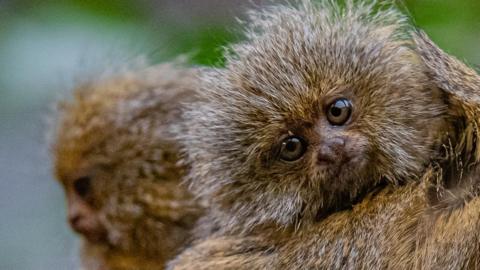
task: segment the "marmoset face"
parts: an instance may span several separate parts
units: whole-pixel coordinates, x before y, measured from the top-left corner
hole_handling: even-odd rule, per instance
[[[93,156],[70,152],[66,157],[64,152],[60,155],[66,159],[58,162],[62,172],[61,180],[66,192],[68,217],[71,228],[84,237],[90,244],[105,245],[115,250],[150,256],[163,256],[173,254],[177,249],[189,236],[189,231],[198,215],[198,209],[186,188],[179,185],[184,170],[176,165],[177,156],[170,146],[157,144],[150,147],[156,147],[156,155],[161,149],[165,152],[157,156],[148,154],[149,150],[136,149],[131,155],[124,149],[120,152],[113,152],[106,155],[98,153]],[[66,171],[65,163],[76,164]],[[108,155],[122,156],[121,161]],[[109,143],[124,143],[112,139]],[[123,147],[132,145],[128,144]]]
[[[222,210],[235,212],[227,224],[248,220],[253,224],[266,221],[273,221],[287,224],[304,216],[314,217],[324,210],[354,200],[359,194],[383,180],[398,182],[419,174],[439,149],[444,138],[446,105],[439,90],[429,85],[420,60],[413,50],[401,15],[392,11],[378,14],[374,17],[364,14],[372,11],[360,9],[356,12],[327,10],[312,6],[306,8],[283,7],[254,15],[248,41],[234,46],[232,56],[228,58],[226,67],[204,76],[203,92],[207,101],[191,106],[186,115],[190,131],[186,139],[186,151],[195,163],[193,173],[199,191],[213,198]]]

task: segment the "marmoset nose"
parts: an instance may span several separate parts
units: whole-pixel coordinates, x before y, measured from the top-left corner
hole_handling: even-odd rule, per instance
[[[79,223],[81,219],[82,218],[80,214],[74,213],[76,214],[69,214],[68,216],[68,220],[71,227],[76,231],[80,230],[79,229]]]
[[[317,163],[320,165],[326,165],[340,161],[343,157],[344,152],[345,140],[342,138],[328,138],[321,143],[318,148],[317,153]]]
[[[84,224],[88,217],[93,215],[91,208],[82,200],[74,196],[70,196],[68,203],[67,216],[68,221],[72,228],[77,232],[82,233]]]

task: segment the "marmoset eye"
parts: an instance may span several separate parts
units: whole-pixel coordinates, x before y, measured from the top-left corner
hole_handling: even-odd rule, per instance
[[[74,181],[73,186],[76,194],[83,198],[87,197],[90,194],[91,190],[91,178],[87,176],[86,176],[78,178]]]
[[[327,118],[331,125],[342,125],[346,123],[350,117],[351,115],[352,107],[351,103],[348,99],[342,98],[341,98],[332,102],[329,106],[327,112]]]
[[[293,161],[297,160],[302,157],[306,150],[306,146],[307,146],[306,142],[301,138],[296,136],[290,136],[283,140],[282,143],[280,153],[280,157],[282,160],[289,161]]]

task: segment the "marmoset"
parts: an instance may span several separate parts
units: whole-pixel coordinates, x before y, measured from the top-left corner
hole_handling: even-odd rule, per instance
[[[73,99],[62,103],[52,149],[56,176],[63,186],[66,194],[68,218],[71,227],[83,237],[82,262],[85,269],[131,270],[136,269],[164,269],[165,262],[174,256],[189,240],[195,221],[201,215],[202,209],[185,187],[180,184],[185,173],[184,166],[178,164],[178,147],[171,134],[171,126],[181,120],[180,103],[192,101],[195,97],[197,69],[179,69],[169,63],[136,71],[128,71],[82,84],[75,89]]]
[[[428,88],[441,90],[444,94],[448,117],[457,120],[452,122],[454,135],[445,147],[445,156],[430,164],[424,172],[419,181],[409,181],[404,185],[396,186],[388,183],[371,191],[350,209],[338,211],[315,223],[307,224],[296,230],[265,230],[247,235],[220,233],[198,242],[179,256],[170,266],[174,269],[353,269],[475,269],[480,268],[480,168],[478,163],[480,159],[478,123],[480,119],[480,75],[463,63],[443,52],[421,32],[413,31],[412,48],[417,56],[413,58],[422,65],[421,72],[426,75]]]
[[[433,83],[418,52],[414,48],[413,31],[409,19],[393,6],[377,1],[346,1],[343,7],[331,1],[301,1],[300,5],[278,5],[251,14],[246,41],[231,47],[231,54],[226,56],[226,67],[203,73],[200,84],[202,101],[192,103],[184,113],[185,127],[177,136],[184,146],[186,159],[193,163],[190,176],[194,192],[208,201],[211,208],[208,219],[215,221],[221,231],[230,233],[247,232],[257,227],[276,226],[285,227],[318,221],[330,213],[349,206],[378,185],[384,183],[402,183],[420,178],[429,164],[446,155],[444,145],[457,144],[460,132],[464,130],[461,102],[451,98],[452,92],[444,90]]]

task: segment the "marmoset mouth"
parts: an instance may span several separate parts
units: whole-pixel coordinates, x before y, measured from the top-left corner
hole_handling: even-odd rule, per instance
[[[105,242],[107,233],[105,229],[98,221],[86,218],[80,218],[72,219],[71,218],[70,222],[72,229],[76,232],[80,234],[90,242],[95,243]]]
[[[317,165],[322,166],[330,166],[336,162],[332,157],[319,153],[317,157]]]

